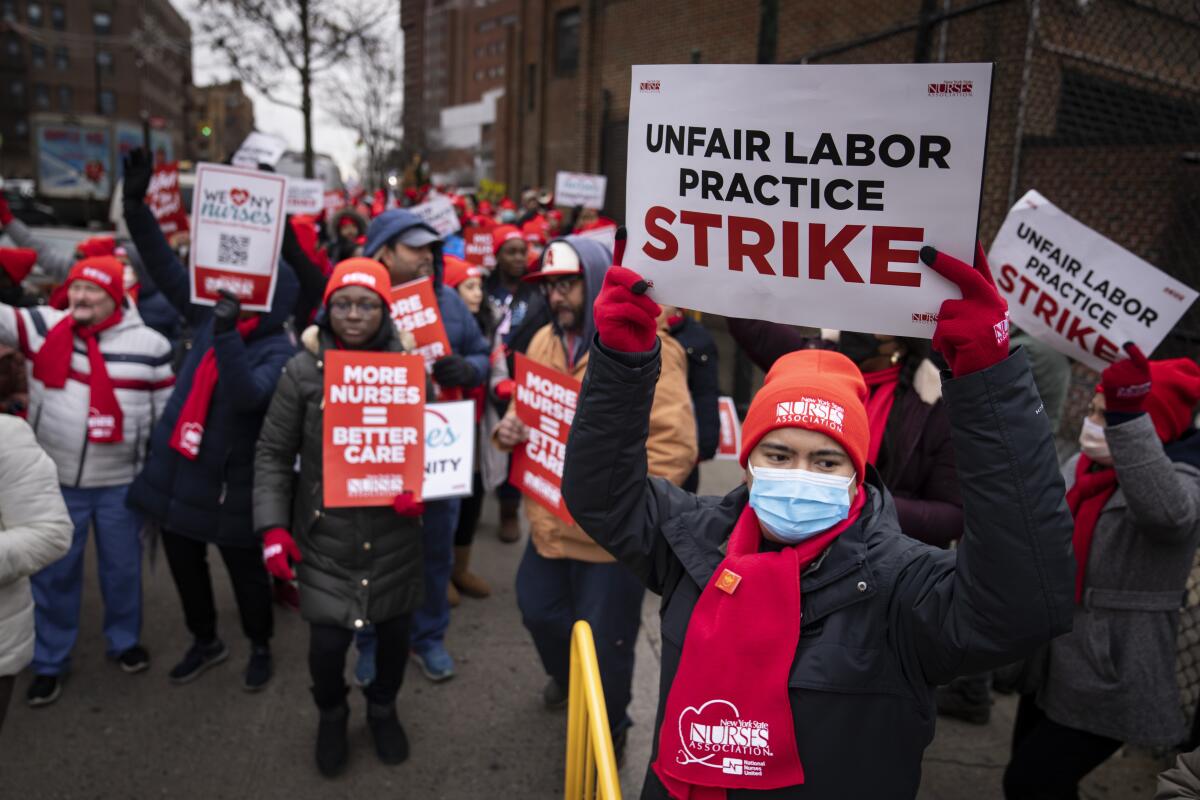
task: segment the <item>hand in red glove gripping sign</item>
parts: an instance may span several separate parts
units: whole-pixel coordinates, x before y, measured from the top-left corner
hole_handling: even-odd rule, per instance
[[[657,329],[657,319],[662,309],[644,293],[647,283],[636,272],[615,264],[608,269],[600,292],[594,303],[593,315],[600,340],[607,348],[622,352],[646,352],[654,347]]]
[[[423,502],[415,498],[414,493],[410,491],[406,491],[399,494],[394,498],[393,505],[393,509],[399,516],[406,517],[418,517],[423,515],[425,508]]]
[[[1009,353],[1010,325],[1007,302],[998,292],[981,246],[977,244],[974,267],[926,245],[920,252],[921,260],[945,278],[956,284],[962,291],[963,299],[944,301],[939,311],[938,321],[931,346],[946,359],[954,376],[959,377],[983,370],[1005,359]]]
[[[285,581],[294,580],[296,576],[288,561],[298,562],[302,560],[301,554],[290,533],[282,528],[273,528],[265,532],[263,539],[263,559],[268,572],[275,577]]]
[[[1105,398],[1105,410],[1111,412],[1138,413],[1143,410],[1144,403],[1152,388],[1152,382],[1149,361],[1137,345],[1128,341],[1124,347],[1130,358],[1111,364],[1102,372],[1101,385]]]

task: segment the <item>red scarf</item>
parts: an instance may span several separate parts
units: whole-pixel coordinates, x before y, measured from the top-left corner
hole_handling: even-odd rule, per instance
[[[1082,600],[1087,561],[1096,525],[1103,509],[1118,487],[1116,470],[1110,467],[1089,471],[1095,462],[1081,453],[1077,463],[1075,482],[1066,495],[1067,504],[1074,518],[1073,547],[1077,564],[1075,584],[1075,598],[1077,605]]]
[[[789,672],[796,655],[801,625],[800,574],[832,541],[858,519],[866,499],[861,485],[846,520],[825,532],[777,552],[759,552],[762,536],[756,514],[747,504],[734,527],[726,555],[702,593],[691,616],[678,669],[668,695],[653,769],[672,797],[681,800],[724,800],[727,789],[772,789],[804,784],[804,771],[798,753],[788,687]]]
[[[70,376],[88,384],[90,388],[89,410],[87,423],[88,441],[99,443],[118,443],[123,441],[123,415],[98,342],[98,334],[121,323],[123,313],[119,307],[106,320],[94,326],[79,326],[69,314],[50,330],[34,359],[33,375],[49,388],[62,389]],[[73,354],[73,340],[76,335],[85,343],[89,365],[89,376],[72,375],[70,367]]]
[[[219,372],[214,348],[210,347],[204,355],[195,371],[190,391],[181,410],[170,441],[170,446],[189,460],[195,460],[199,454],[212,397],[219,378]],[[244,340],[260,324],[260,316],[237,322],[236,330]]]
[[[867,386],[871,388],[871,394],[866,404],[870,437],[867,463],[876,464],[883,441],[888,419],[893,406],[901,367],[896,366],[886,369],[863,374]]]

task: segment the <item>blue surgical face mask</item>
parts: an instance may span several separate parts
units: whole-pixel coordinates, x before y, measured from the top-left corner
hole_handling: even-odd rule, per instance
[[[780,469],[758,468],[751,466],[750,471],[753,478],[749,502],[762,525],[777,538],[789,544],[796,544],[832,527],[848,517],[850,505],[849,488],[855,477],[823,474],[799,469]]]

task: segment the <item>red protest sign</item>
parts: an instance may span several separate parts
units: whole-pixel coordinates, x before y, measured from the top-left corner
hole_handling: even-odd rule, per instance
[[[423,357],[427,367],[438,359],[451,354],[451,347],[441,319],[432,280],[428,278],[422,278],[392,288],[391,316],[399,330],[412,332],[416,340],[416,347],[413,352]]]
[[[420,497],[424,478],[424,428],[425,374],[420,357],[395,353],[331,350],[326,353],[324,376],[323,447],[324,504],[329,507],[390,505],[397,494],[408,490]]]
[[[718,398],[718,410],[720,425],[719,445],[714,458],[720,460],[736,460],[740,458],[741,442],[741,428],[734,400],[730,397],[723,396]]]
[[[515,388],[514,399],[516,415],[529,428],[529,440],[513,451],[509,481],[532,500],[542,505],[570,525],[573,521],[562,500],[561,489],[566,444],[582,384],[569,376],[537,363],[520,353],[515,353]]]
[[[477,223],[466,226],[461,233],[464,239],[464,259],[470,263],[480,266],[491,267],[495,265],[494,246],[492,231],[496,225],[490,222]]]
[[[188,217],[184,208],[180,188],[178,162],[161,163],[155,167],[145,198],[145,202],[155,216],[164,235],[168,237],[176,233],[189,231]]]

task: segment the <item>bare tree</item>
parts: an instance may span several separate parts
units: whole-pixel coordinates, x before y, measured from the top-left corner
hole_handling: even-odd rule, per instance
[[[335,86],[326,86],[323,96],[325,111],[338,124],[356,133],[366,153],[364,185],[381,186],[384,182],[386,169],[394,160],[402,138],[402,84],[398,57],[391,38],[385,37],[375,42],[363,43],[354,48],[342,73],[346,77]]]
[[[386,0],[338,0],[332,3],[313,0],[198,0],[202,34],[216,53],[223,57],[240,79],[274,102],[300,110],[304,121],[304,160],[306,177],[314,176],[312,133],[314,85],[336,68],[355,47],[373,48],[387,14]]]

